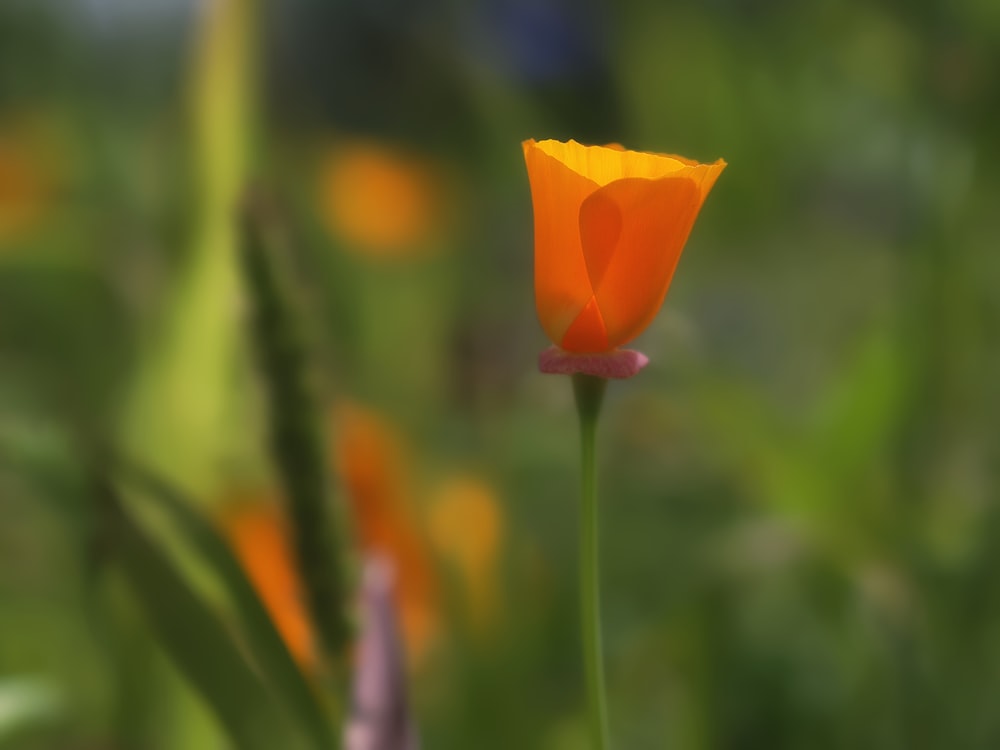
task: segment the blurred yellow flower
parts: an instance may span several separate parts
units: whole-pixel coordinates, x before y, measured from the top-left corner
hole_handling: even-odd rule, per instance
[[[353,511],[356,531],[363,555],[383,557],[393,565],[395,577],[395,598],[410,663],[415,666],[420,663],[438,628],[437,587],[428,552],[412,506],[411,485],[407,472],[403,441],[391,425],[373,412],[354,404],[341,406],[334,414],[335,465]]]
[[[496,565],[504,530],[504,519],[494,491],[482,480],[470,476],[453,478],[442,485],[434,494],[429,511],[429,533],[432,542],[441,555],[457,569],[466,593],[471,620],[477,628],[485,629],[494,619],[497,598]]]
[[[219,516],[218,525],[254,586],[291,653],[303,668],[316,668],[314,636],[304,604],[298,576],[293,560],[289,531],[278,505],[267,498],[240,498],[238,502],[227,505]]]
[[[322,162],[319,177],[319,213],[328,231],[345,242],[349,248],[373,258],[394,259],[412,256],[427,251],[442,229],[446,205],[444,185],[440,173],[431,162],[393,147],[373,141],[355,141],[330,148]]]

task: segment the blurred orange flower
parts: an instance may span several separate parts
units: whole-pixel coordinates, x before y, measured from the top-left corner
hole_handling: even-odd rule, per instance
[[[292,654],[303,668],[315,666],[315,656],[313,634],[302,596],[298,575],[294,565],[288,528],[278,506],[269,502],[246,502],[242,500],[224,508],[219,520],[220,527]]]
[[[573,142],[527,140],[523,144],[534,209],[536,306],[541,325],[554,344],[571,353],[607,353],[635,338],[649,324],[661,306],[683,248],[705,198],[727,163],[721,160],[705,165],[676,156],[629,151],[617,146],[586,146]]]
[[[399,258],[419,253],[435,238],[443,222],[446,201],[441,176],[430,162],[392,147],[372,141],[359,141],[332,148],[323,161],[320,174],[320,213],[329,231],[344,240],[354,249],[376,258]]]
[[[42,160],[31,140],[13,135],[0,133],[0,241],[13,236],[32,226],[42,214],[50,188]]]
[[[434,495],[429,511],[429,530],[431,541],[442,556],[454,565],[462,579],[473,624],[481,629],[488,627],[494,616],[497,596],[496,565],[504,530],[504,519],[494,491],[488,484],[474,477],[457,477],[446,482]]]
[[[368,557],[382,557],[393,565],[395,577],[394,593],[410,664],[419,664],[437,629],[437,588],[428,552],[413,509],[402,440],[391,425],[375,414],[357,405],[343,405],[335,414],[335,463],[353,511],[356,529],[362,551]]]

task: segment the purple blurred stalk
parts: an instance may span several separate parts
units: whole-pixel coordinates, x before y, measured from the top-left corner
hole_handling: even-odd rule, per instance
[[[352,693],[352,707],[344,738],[344,750],[418,750],[419,743],[407,700],[405,657],[398,626],[397,615],[392,596],[394,575],[391,564],[383,558],[371,558],[365,564],[361,594],[362,633],[358,646]]]

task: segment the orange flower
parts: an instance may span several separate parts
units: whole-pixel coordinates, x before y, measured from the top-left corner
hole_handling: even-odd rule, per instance
[[[220,527],[292,654],[302,667],[316,667],[312,628],[304,606],[298,577],[292,558],[288,531],[277,504],[260,502],[246,503],[242,501],[224,509],[220,519]]]
[[[647,327],[662,304],[681,252],[705,198],[727,163],[701,164],[676,156],[628,151],[616,146],[584,146],[578,143],[528,140],[523,143],[534,208],[536,309],[542,326],[551,341],[569,353],[586,354],[608,353],[631,340]]]
[[[358,141],[332,149],[324,160],[320,176],[320,212],[329,230],[346,241],[353,249],[375,258],[392,259],[417,254],[436,238],[444,219],[445,197],[440,173],[429,161],[375,142]]]
[[[361,549],[366,557],[380,557],[390,562],[394,570],[394,595],[410,662],[415,665],[420,663],[437,629],[437,587],[424,537],[420,533],[413,507],[402,439],[391,426],[375,414],[357,406],[343,406],[336,415],[336,466],[352,508]]]
[[[0,242],[13,237],[36,224],[44,210],[51,187],[43,160],[38,152],[39,147],[28,138],[18,138],[0,133]]]

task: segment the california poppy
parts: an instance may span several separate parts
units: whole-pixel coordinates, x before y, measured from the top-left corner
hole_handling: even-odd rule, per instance
[[[571,140],[565,143],[552,140],[537,142],[532,139],[523,143],[534,208],[536,309],[542,326],[551,341],[566,353],[592,355],[613,352],[645,329],[660,308],[685,243],[706,196],[727,164],[721,159],[712,164],[702,164],[677,156],[629,151],[617,146],[585,146]]]
[[[59,146],[47,132],[44,123],[26,122],[13,127],[5,127],[0,133],[0,247],[8,240],[20,238],[22,232],[39,227],[46,210],[51,208],[57,173],[54,162],[50,155]]]
[[[323,160],[320,175],[319,196],[321,217],[329,230],[347,243],[347,247],[373,259],[393,260],[418,255],[434,244],[446,224],[446,191],[441,170],[431,161],[374,141],[354,141],[330,149]]]
[[[290,651],[304,668],[312,669],[316,667],[314,636],[303,601],[298,575],[294,565],[288,530],[276,504],[272,502],[242,501],[226,506],[219,519],[221,529],[262,600]]]
[[[343,404],[335,415],[337,441],[335,447],[334,462],[352,508],[360,549],[366,557],[382,557],[395,568],[394,595],[410,663],[415,667],[421,663],[437,631],[437,583],[433,572],[430,554],[415,511],[412,486],[407,466],[405,441],[389,422],[377,414],[358,405]]]

